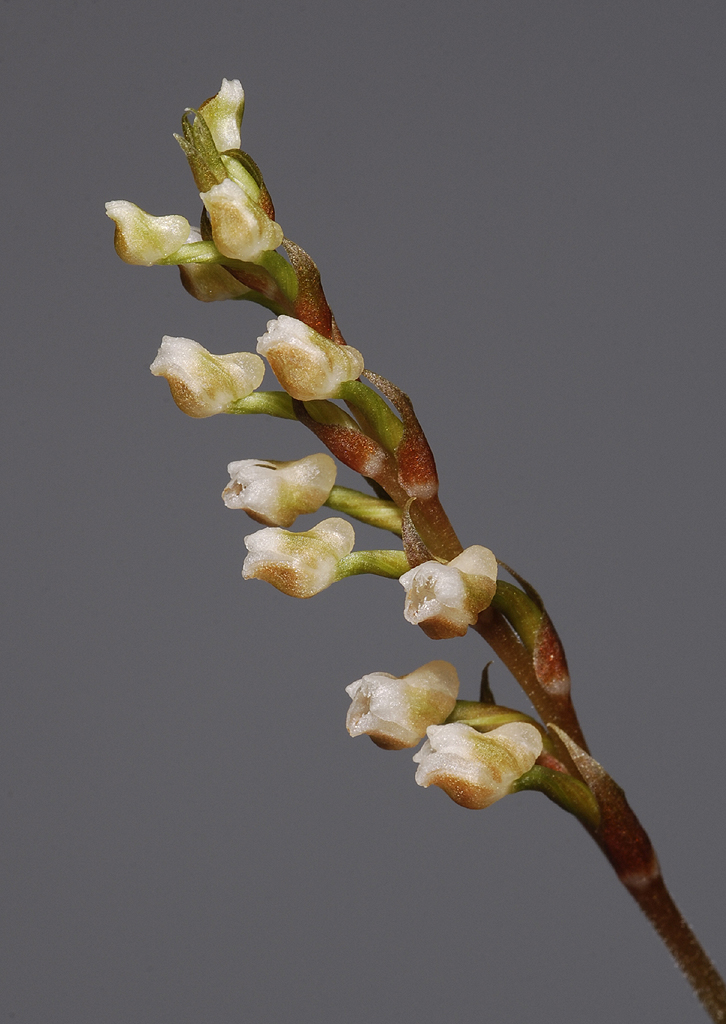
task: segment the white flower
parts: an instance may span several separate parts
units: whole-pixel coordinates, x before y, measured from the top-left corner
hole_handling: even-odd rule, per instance
[[[241,352],[217,356],[210,353],[198,343],[190,339],[165,336],[157,355],[150,368],[153,374],[167,379],[174,400],[179,408],[188,415],[201,418],[228,411],[232,403],[249,395],[261,384],[264,376],[264,362],[253,353]]]
[[[223,500],[228,508],[244,510],[254,520],[269,526],[289,527],[299,515],[317,511],[328,499],[336,478],[336,464],[330,455],[319,453],[295,461],[245,460],[230,463],[227,467],[231,480],[222,493]]]
[[[468,548],[446,565],[433,560],[425,562],[403,574],[399,581],[406,591],[404,614],[406,620],[421,627],[428,636],[435,639],[463,636],[469,626],[475,623],[480,612],[490,604],[496,590],[497,564],[495,556],[489,549],[478,544]]]
[[[457,803],[471,809],[485,808],[509,793],[517,779],[531,769],[542,750],[542,736],[533,725],[516,722],[506,724],[484,734],[463,723],[430,726],[427,731],[428,739],[412,759],[419,764],[416,774],[416,782],[423,787],[435,785],[441,788]]]
[[[274,250],[283,242],[283,229],[266,214],[255,200],[235,181],[226,177],[223,182],[214,186],[208,191],[200,194],[209,215],[214,243],[219,251],[225,256],[245,262],[255,262],[264,252]]]
[[[385,749],[413,748],[423,737],[429,726],[443,722],[454,708],[459,688],[458,675],[453,665],[445,661],[433,661],[400,678],[381,672],[368,674],[345,688],[352,701],[347,715],[346,726],[351,736],[367,734],[379,746]]]
[[[240,148],[240,131],[244,110],[244,91],[239,80],[228,80],[223,78],[221,88],[215,96],[207,100],[200,106],[199,110],[211,132],[215,146],[220,152]]]
[[[244,538],[249,553],[244,562],[242,574],[245,579],[255,578],[265,580],[287,595],[304,598],[311,597],[326,588],[335,581],[338,561],[351,552],[355,539],[353,527],[345,520],[334,517],[325,520],[309,531],[296,533],[277,528],[266,528]]]
[[[258,339],[257,352],[267,358],[280,384],[293,398],[308,401],[335,397],[342,383],[359,377],[364,368],[364,359],[360,352],[350,346],[338,344],[327,339],[302,322],[283,314],[276,320],[270,320],[267,324],[267,332]]]
[[[115,222],[114,246],[121,259],[130,264],[149,266],[174,253],[186,242],[190,229],[189,223],[183,216],[177,215],[155,217],[147,213],[131,202],[119,200],[105,203],[107,216]]]

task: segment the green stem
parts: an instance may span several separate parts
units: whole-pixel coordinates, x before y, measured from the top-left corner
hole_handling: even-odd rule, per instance
[[[336,574],[336,581],[352,575],[363,574],[373,574],[393,579],[397,579],[410,568],[409,564],[403,551],[393,550],[365,550],[352,553],[342,558],[338,563]]]
[[[388,451],[393,452],[401,440],[403,433],[403,424],[381,396],[360,381],[346,381],[341,387],[339,395],[359,416],[361,429],[381,443]]]
[[[285,297],[291,304],[295,301],[298,290],[298,284],[297,277],[293,268],[282,255],[274,250],[263,252],[257,260],[258,265],[264,267],[274,279]]]
[[[401,537],[402,512],[394,502],[381,499],[356,490],[335,485],[325,505],[334,510],[341,512],[369,525],[388,530]]]
[[[517,792],[531,790],[541,792],[563,809],[577,817],[589,832],[593,833],[597,829],[600,819],[600,810],[596,799],[586,784],[579,779],[563,772],[553,770],[545,766],[535,764],[532,769],[519,778],[514,784],[513,790]]]
[[[244,399],[240,399],[231,404],[228,410],[229,414],[264,414],[292,420],[297,419],[290,395],[283,391],[255,391]],[[357,425],[347,413],[332,402],[324,400],[318,400],[305,403],[305,409],[316,422],[329,424],[333,423],[357,430]]]
[[[228,259],[221,254],[212,241],[200,241],[184,244],[172,254],[157,261],[157,265],[204,264],[209,263],[230,266],[244,266],[238,261]]]
[[[245,398],[237,400],[229,407],[229,412],[235,414],[265,414],[280,418],[293,420],[297,419],[292,406],[292,400],[286,392],[278,391],[256,391]]]

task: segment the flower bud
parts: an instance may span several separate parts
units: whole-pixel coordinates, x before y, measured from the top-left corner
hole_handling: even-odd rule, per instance
[[[412,759],[419,765],[416,774],[416,782],[423,787],[438,785],[459,805],[473,809],[483,809],[510,793],[517,780],[531,769],[542,750],[542,736],[535,726],[513,721],[484,734],[463,723],[430,726],[427,731],[428,739]]]
[[[191,296],[200,301],[209,302],[241,299],[250,294],[253,290],[240,282],[222,266],[218,264],[180,264],[179,268],[182,285]]]
[[[210,353],[194,340],[165,336],[157,355],[150,367],[152,373],[167,379],[174,400],[178,407],[189,416],[202,418],[229,411],[232,403],[249,395],[261,384],[264,376],[264,362],[253,353],[241,352],[217,356]]]
[[[283,241],[283,229],[266,214],[255,200],[235,181],[226,177],[221,183],[200,194],[210,218],[213,240],[218,250],[227,257],[245,262],[255,262],[266,252],[276,249]]]
[[[230,463],[227,467],[231,480],[221,495],[227,508],[244,510],[253,519],[268,526],[289,527],[299,515],[315,512],[326,502],[334,485],[337,472],[335,462],[329,455],[320,453],[295,461],[283,461],[244,460]]]
[[[266,528],[244,538],[249,553],[244,562],[242,574],[245,579],[257,578],[265,580],[284,593],[294,597],[308,598],[328,587],[335,581],[338,562],[352,550],[355,538],[353,527],[346,520],[329,517],[308,532],[296,533],[277,528]]]
[[[429,637],[435,639],[466,635],[467,628],[475,623],[480,612],[490,604],[496,590],[497,561],[490,549],[474,544],[445,565],[433,560],[427,561],[410,570],[399,578],[406,591],[404,615],[407,621],[419,625]]]
[[[190,224],[183,216],[177,215],[155,217],[147,213],[131,202],[119,200],[105,203],[106,215],[115,222],[114,246],[119,257],[129,264],[151,266],[177,251],[186,241],[190,231]]]
[[[342,383],[358,378],[364,368],[364,360],[360,352],[350,346],[338,344],[327,339],[302,322],[282,314],[277,320],[270,320],[267,325],[267,332],[258,339],[257,352],[267,358],[280,384],[295,399],[306,401],[335,398]]]
[[[179,264],[179,269],[182,285],[189,294],[201,301],[208,302],[243,298],[253,290],[239,282],[223,265],[210,263]],[[186,240],[187,244],[202,241],[201,232],[192,226]]]
[[[239,80],[228,80],[223,78],[221,88],[217,94],[203,103],[199,109],[210,131],[217,150],[221,152],[240,148],[240,129],[243,117],[245,100],[244,91]]]
[[[402,678],[381,672],[366,675],[345,688],[352,701],[347,715],[346,726],[351,736],[367,734],[379,746],[385,749],[401,749],[416,746],[424,736],[429,726],[443,722],[455,707],[459,686],[458,675],[453,665],[445,661],[431,661]]]

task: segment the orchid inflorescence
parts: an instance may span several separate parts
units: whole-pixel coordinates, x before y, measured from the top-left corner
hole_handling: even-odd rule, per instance
[[[478,701],[460,700],[457,670],[447,661],[432,661],[400,678],[377,670],[346,687],[352,701],[346,723],[351,736],[367,735],[383,749],[421,748],[414,756],[418,784],[439,786],[460,805],[480,810],[511,792],[536,789],[581,820],[663,938],[714,1020],[726,1020],[726,989],[666,890],[651,843],[618,786],[590,755],[572,703],[568,669],[562,645],[537,591],[483,545],[462,546],[440,500],[435,459],[409,397],[390,381],[366,368],[364,354],[346,343],[325,296],[316,264],[300,246],[285,238],[258,166],[240,147],[244,97],[240,82],[224,80],[217,94],[183,116],[179,143],[187,158],[203,205],[198,230],[182,215],[154,217],[126,200],[107,203],[107,214],[115,223],[115,250],[125,262],[140,265],[177,265],[184,288],[199,301],[248,300],[263,306],[273,314],[253,351],[214,355],[191,339],[164,337],[151,372],[166,378],[176,405],[189,416],[264,414],[300,421],[327,450],[296,461],[248,458],[231,462],[222,500],[264,526],[247,536],[243,578],[265,580],[286,594],[307,599],[346,577],[364,572],[399,580],[405,591],[403,617],[433,639],[464,636],[470,627],[481,634],[519,682],[542,720],[494,703],[485,669]],[[401,547],[354,551],[355,531],[348,518],[372,525],[401,538]],[[362,476],[373,493],[337,486],[335,459]],[[338,513],[299,533],[289,530],[298,517],[325,508]],[[265,358],[283,390],[261,391],[265,368]],[[503,567],[515,582],[498,578]]]

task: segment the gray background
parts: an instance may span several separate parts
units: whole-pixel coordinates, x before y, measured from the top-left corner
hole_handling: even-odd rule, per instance
[[[216,92],[222,76],[242,78],[249,99],[242,140],[263,168],[284,230],[317,257],[339,324],[370,365],[410,391],[438,457],[444,499],[465,543],[484,542],[538,585],[567,645],[581,718],[596,754],[624,786],[655,841],[675,897],[721,968],[726,966],[723,799],[723,341],[723,3],[437,2],[233,2],[17,3],[2,4],[4,226],[4,493],[7,654],[2,714],[4,909],[0,1019],[25,1024],[194,1024],[423,1021],[678,1022],[706,1019],[649,928],[581,827],[537,794],[522,795],[475,814],[414,785],[410,753],[386,753],[345,733],[346,685],[368,670],[403,673],[436,656],[454,661],[470,698],[488,651],[478,636],[435,644],[401,618],[403,593],[395,582],[355,577],[304,603],[240,577],[248,518],[225,509],[219,497],[230,459],[297,457],[319,448],[298,425],[259,418],[185,419],[147,368],[164,333],[194,338],[215,352],[253,348],[268,316],[250,303],[197,304],[180,288],[176,270],[129,268],[116,259],[103,201],[129,198],[154,214],[198,215],[199,203],[185,161],[172,138],[183,109]],[[527,706],[500,666],[492,678],[500,702]],[[360,546],[380,546],[380,534],[359,529]]]

